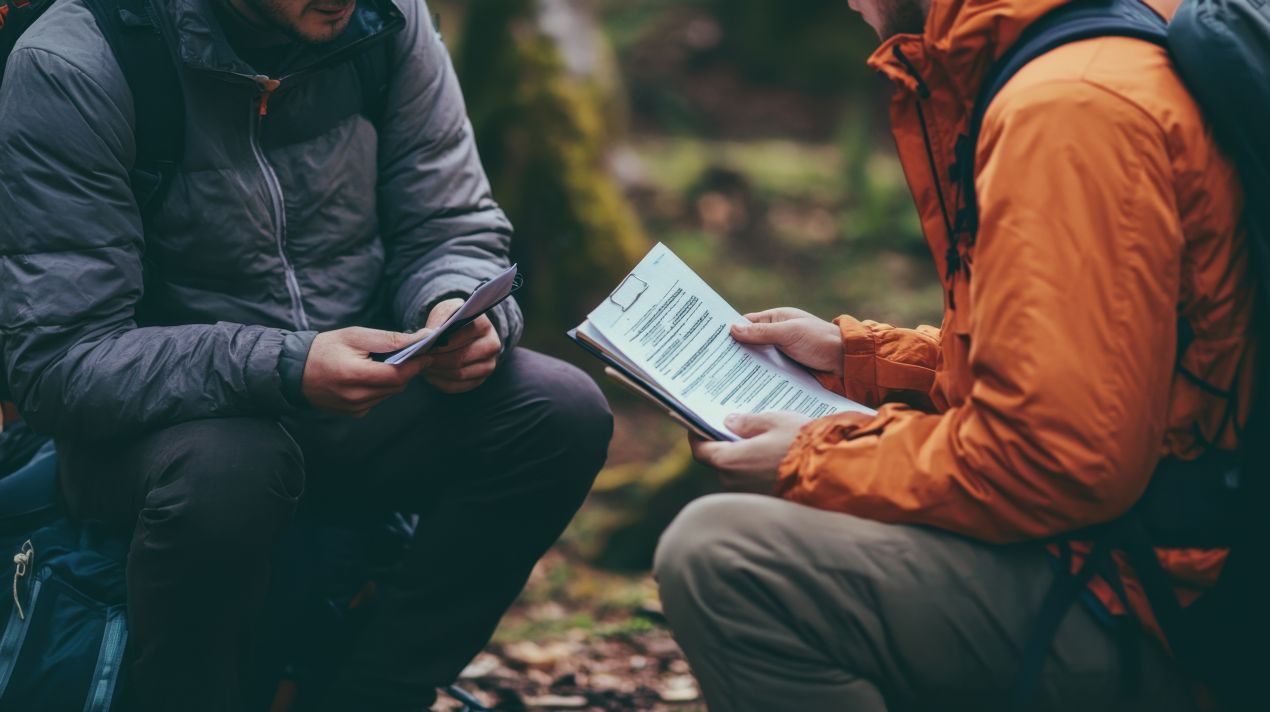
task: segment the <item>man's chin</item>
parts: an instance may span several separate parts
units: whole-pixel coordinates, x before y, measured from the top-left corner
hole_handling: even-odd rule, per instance
[[[315,45],[326,44],[339,38],[347,29],[350,23],[350,18],[344,18],[338,21],[317,23],[313,26],[301,28],[292,28],[291,33],[295,38],[306,43]]]

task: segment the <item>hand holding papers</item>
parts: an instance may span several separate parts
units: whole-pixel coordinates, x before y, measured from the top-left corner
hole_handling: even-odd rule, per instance
[[[659,243],[570,336],[621,375],[623,383],[675,414],[699,434],[715,440],[738,440],[723,422],[728,414],[788,410],[814,418],[849,410],[873,412],[862,405],[824,389],[808,372],[772,347],[743,346],[729,335],[729,326],[747,321],[665,246]]]
[[[447,321],[422,339],[399,351],[388,356],[384,362],[392,365],[399,365],[419,353],[426,353],[432,346],[478,318],[510,296],[522,284],[517,269],[517,265],[513,265],[498,275],[481,283],[459,309],[452,314]]]

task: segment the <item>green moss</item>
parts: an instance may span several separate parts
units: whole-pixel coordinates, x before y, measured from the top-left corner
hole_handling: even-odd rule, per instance
[[[595,634],[602,638],[629,638],[654,631],[657,626],[647,618],[639,617],[631,617],[615,622],[602,625],[595,629]]]

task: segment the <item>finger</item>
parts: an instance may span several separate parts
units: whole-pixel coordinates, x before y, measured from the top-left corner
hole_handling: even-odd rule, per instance
[[[471,323],[447,337],[438,346],[431,349],[431,353],[440,354],[459,350],[474,342],[495,334],[495,330],[491,321],[486,315],[482,315]]]
[[[343,330],[341,341],[346,345],[363,354],[395,352],[404,348],[424,337],[427,332],[417,332],[411,334],[358,327],[352,327]]]
[[[432,365],[429,370],[437,371],[454,370],[465,366],[496,359],[501,352],[501,342],[496,338],[486,338],[469,345],[466,349],[461,351],[432,355]]]
[[[465,300],[460,298],[454,298],[442,301],[436,304],[430,311],[426,321],[425,326],[429,328],[435,328],[441,325],[461,307]]]
[[[707,440],[699,438],[690,442],[693,457],[699,462],[708,466],[717,467],[717,459],[726,444],[720,442]]]
[[[412,380],[418,376],[423,371],[433,365],[434,360],[431,356],[425,355],[411,358],[402,363],[395,365],[400,377],[403,382]]]
[[[403,387],[420,370],[431,364],[429,356],[418,356],[399,366],[367,360],[353,360],[344,364],[338,376],[338,381],[342,386],[378,389]]]
[[[792,330],[789,324],[784,322],[766,323],[736,324],[731,326],[730,332],[733,338],[742,344],[761,345],[782,345],[788,340]]]
[[[775,323],[788,320],[812,316],[811,314],[800,309],[789,307],[779,307],[758,312],[750,313],[743,315],[748,321],[759,323]]]
[[[727,428],[740,437],[748,439],[765,433],[775,427],[777,419],[770,412],[760,414],[733,414],[726,417],[724,423]]]

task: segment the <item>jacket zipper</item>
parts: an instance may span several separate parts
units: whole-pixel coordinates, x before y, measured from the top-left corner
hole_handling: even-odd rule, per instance
[[[934,149],[922,103],[931,97],[931,91],[918,71],[897,44],[893,46],[893,53],[916,83],[917,93],[916,109],[924,143],[928,165],[939,203],[948,241],[948,247],[945,254],[946,264],[946,278],[949,282],[948,291],[949,308],[955,310],[954,284],[958,273],[961,269],[962,262],[958,247],[957,231],[952,221],[943,190],[941,177],[935,158]]]
[[[114,693],[121,666],[122,655],[127,637],[126,616],[123,608],[117,608],[110,613],[106,625],[94,675],[89,689],[91,697],[84,712],[108,712]]]
[[[0,699],[2,699],[14,669],[32,618],[32,613],[37,600],[46,570],[33,577],[27,598],[25,613],[18,606],[12,611],[0,642]],[[26,571],[30,570],[28,565]]]
[[[291,301],[293,323],[299,331],[310,329],[308,318],[303,305],[301,293],[294,269],[286,254],[286,223],[284,195],[276,173],[264,154],[260,141],[260,129],[268,110],[268,100],[280,85],[280,81],[261,76],[255,78],[259,91],[256,105],[252,113],[250,124],[250,141],[255,157],[264,177],[269,192],[274,214],[274,227],[276,248],[284,269],[286,285]]]
[[[357,51],[385,40],[405,24],[403,19],[398,15],[392,17],[381,31],[358,40],[313,65],[278,79],[258,75],[253,76],[235,72],[214,71],[213,73],[237,82],[248,81],[255,85],[257,92],[257,101],[252,110],[249,131],[252,150],[269,190],[275,218],[275,241],[279,257],[283,262],[286,284],[292,307],[292,320],[296,327],[302,330],[310,329],[309,320],[303,306],[300,288],[294,269],[287,256],[285,247],[286,239],[285,207],[281,185],[276,173],[264,154],[259,137],[260,128],[264,118],[268,113],[268,103],[270,98],[284,80],[289,80],[337,63],[352,55]]]

